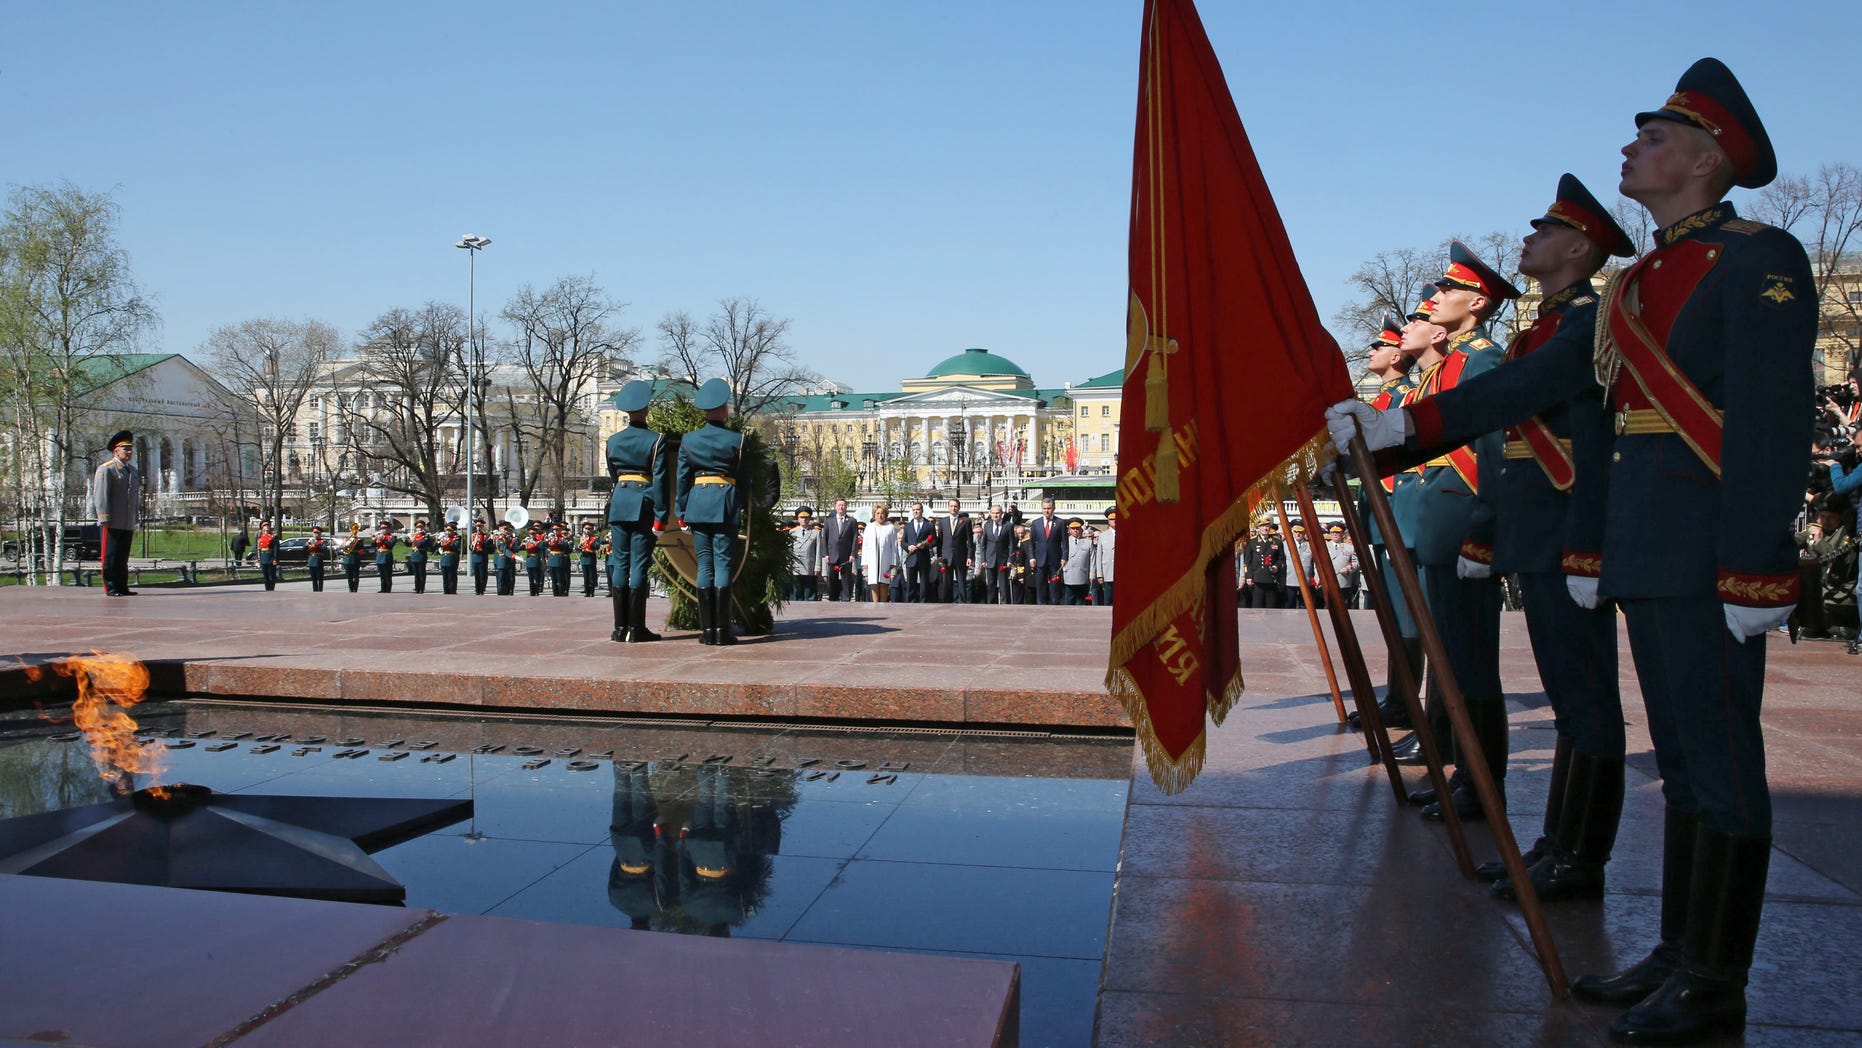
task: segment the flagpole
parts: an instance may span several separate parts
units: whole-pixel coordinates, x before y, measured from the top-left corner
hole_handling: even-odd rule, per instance
[[[1355,631],[1341,606],[1343,601],[1328,557],[1322,567],[1321,576],[1342,660],[1352,687],[1361,722],[1368,727],[1366,742],[1373,759],[1381,761],[1399,805],[1406,803],[1407,791],[1400,769],[1395,762],[1376,702],[1376,697]],[[1309,519],[1316,519],[1316,513],[1306,488],[1302,485],[1294,490],[1302,512]],[[1319,558],[1315,556],[1315,567],[1320,567]]]
[[[1393,568],[1414,617],[1461,752],[1477,756],[1460,766],[1476,791],[1548,983],[1555,996],[1565,997],[1569,991],[1566,976],[1536,891],[1525,866],[1501,796],[1484,759],[1461,692],[1446,656],[1446,649],[1430,615],[1413,562],[1401,541],[1400,532],[1384,492],[1374,480],[1379,474],[1361,432],[1351,438],[1352,463],[1360,478],[1371,478],[1364,485],[1372,512],[1386,541]],[[1437,793],[1445,818],[1452,817],[1453,802],[1448,793]],[[1472,867],[1463,866],[1463,877],[1472,876]],[[1426,730],[1426,725],[1418,720],[1419,730]]]
[[[1347,717],[1337,678],[1312,597],[1311,588],[1303,570],[1300,570],[1299,587],[1303,597],[1309,622],[1322,663],[1339,723],[1346,723]],[[1289,545],[1293,543],[1291,525],[1285,510],[1284,499],[1276,496],[1275,501],[1282,527],[1288,536]],[[1296,567],[1299,559],[1297,549],[1293,549],[1291,560]],[[1374,746],[1370,751],[1373,758],[1378,754]],[[1354,702],[1358,699],[1354,687]],[[1316,565],[1317,555],[1315,550],[1314,559]]]

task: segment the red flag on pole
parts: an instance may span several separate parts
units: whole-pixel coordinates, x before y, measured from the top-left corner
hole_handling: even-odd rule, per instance
[[[1079,454],[1075,439],[1069,436],[1066,445],[1064,459],[1069,473],[1077,472],[1079,459]]]
[[[1129,260],[1128,341],[1119,446],[1120,529],[1142,536],[1122,568],[1106,685],[1133,718],[1153,779],[1167,794],[1185,789],[1202,768],[1206,714],[1219,724],[1242,692],[1235,607],[1234,545],[1261,501],[1307,479],[1331,454],[1321,415],[1328,405],[1354,394],[1342,355],[1321,323],[1192,0],[1146,0],[1136,126]]]

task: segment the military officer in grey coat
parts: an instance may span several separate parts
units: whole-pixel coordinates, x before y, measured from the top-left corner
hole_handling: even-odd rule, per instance
[[[625,384],[615,397],[616,408],[628,413],[629,425],[609,437],[606,447],[608,473],[614,482],[608,509],[610,532],[610,587],[614,624],[611,640],[622,642],[646,642],[661,639],[645,624],[645,603],[649,589],[646,575],[658,533],[663,530],[668,517],[667,480],[667,449],[664,437],[646,427],[652,387],[636,379]]]
[[[141,474],[132,462],[134,437],[130,430],[120,430],[109,439],[110,458],[99,465],[93,478],[91,499],[102,537],[102,570],[106,596],[135,596],[128,588],[128,558],[134,531],[138,523],[141,492]]]
[[[737,558],[736,539],[744,507],[737,485],[742,468],[746,436],[723,425],[729,417],[730,388],[722,378],[713,378],[698,389],[694,405],[706,413],[706,424],[683,437],[678,458],[676,507],[680,525],[693,531],[701,644],[730,645],[737,643],[731,632],[732,603],[731,586]]]

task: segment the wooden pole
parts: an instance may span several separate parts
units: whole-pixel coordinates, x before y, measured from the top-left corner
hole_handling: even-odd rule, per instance
[[[1342,598],[1329,557],[1322,560],[1315,555],[1315,567],[1319,569],[1328,608],[1361,720],[1373,759],[1381,759],[1399,806],[1407,802],[1407,789],[1391,748],[1376,698],[1354,629],[1342,605]],[[1317,519],[1308,489],[1301,485],[1295,492],[1303,514],[1309,519]]]
[[[1417,680],[1406,658],[1391,659],[1397,679],[1388,682],[1389,689],[1399,688],[1412,722],[1424,762],[1426,775],[1439,798],[1450,795],[1443,758],[1426,723]],[[1392,599],[1380,571],[1364,573],[1378,611],[1377,615],[1386,643],[1395,650],[1401,647],[1402,637],[1395,617]],[[1348,530],[1359,549],[1370,549],[1368,530],[1358,513],[1343,474],[1334,474],[1334,486]],[[1458,866],[1464,877],[1473,876],[1474,866],[1460,817],[1450,806],[1444,809],[1444,818]],[[1385,497],[1380,486],[1375,497]]]
[[[1431,664],[1437,667],[1436,681],[1461,752],[1477,756],[1460,766],[1477,793],[1542,966],[1554,995],[1567,996],[1568,983],[1540,903],[1522,859],[1502,799],[1484,759],[1457,682],[1447,659],[1445,648],[1424,600],[1420,582],[1381,486],[1372,483],[1364,489],[1371,495],[1370,505],[1386,543],[1397,578],[1417,622],[1419,635]],[[1377,478],[1378,471],[1361,433],[1353,435],[1351,446],[1353,467],[1361,478]],[[1453,800],[1446,794],[1437,794],[1446,816]],[[1418,722],[1419,730],[1426,730],[1426,723]]]
[[[1299,587],[1302,594],[1309,623],[1327,680],[1338,722],[1342,724],[1346,722],[1347,716],[1336,675],[1318,617],[1310,584],[1299,564],[1298,551],[1294,547],[1290,521],[1285,510],[1284,499],[1276,497],[1275,502],[1282,527],[1288,536],[1289,562],[1299,573]],[[1314,553],[1315,565],[1317,560],[1317,549]],[[1373,748],[1373,758],[1377,754]]]

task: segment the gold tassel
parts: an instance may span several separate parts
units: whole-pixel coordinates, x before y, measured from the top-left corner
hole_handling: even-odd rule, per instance
[[[1161,347],[1153,349],[1149,359],[1145,381],[1145,428],[1151,432],[1169,432],[1169,413],[1168,386]]]
[[[1155,457],[1156,471],[1153,479],[1155,495],[1158,501],[1168,503],[1180,502],[1178,452],[1174,435],[1167,432],[1161,438]]]

